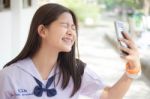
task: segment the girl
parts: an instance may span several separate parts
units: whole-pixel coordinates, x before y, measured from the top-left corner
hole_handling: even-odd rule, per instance
[[[105,86],[101,80],[96,74],[89,70],[81,60],[75,58],[75,45],[77,45],[78,29],[77,20],[75,14],[69,9],[61,5],[57,4],[50,3],[42,6],[38,9],[33,17],[27,41],[23,49],[19,55],[5,65],[3,70],[0,71],[0,98],[3,99],[63,99],[78,99],[80,95],[84,95],[89,97],[93,99],[120,99],[124,96],[134,78],[129,74],[139,74],[141,66],[140,67],[139,55],[136,46],[130,37],[125,33],[126,39],[120,39],[121,41],[126,43],[130,48],[125,48],[121,47],[120,49],[128,53],[130,55],[125,56],[124,59],[127,60],[127,69],[122,77],[115,85],[111,87]]]

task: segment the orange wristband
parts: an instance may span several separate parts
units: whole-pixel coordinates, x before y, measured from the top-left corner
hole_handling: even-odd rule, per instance
[[[126,66],[126,72],[128,72],[130,74],[138,74],[140,72],[140,68],[131,69],[127,68],[129,67],[129,63],[127,63]]]

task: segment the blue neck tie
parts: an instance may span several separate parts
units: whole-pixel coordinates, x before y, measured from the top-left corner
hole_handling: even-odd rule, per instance
[[[57,93],[56,89],[55,88],[49,89],[48,89],[54,80],[55,79],[55,75],[53,76],[50,78],[49,78],[47,83],[44,89],[42,86],[42,83],[36,78],[34,77],[35,80],[38,85],[34,88],[33,94],[38,97],[41,97],[43,93],[43,92],[47,92],[47,96],[50,97],[52,97],[56,95]]]

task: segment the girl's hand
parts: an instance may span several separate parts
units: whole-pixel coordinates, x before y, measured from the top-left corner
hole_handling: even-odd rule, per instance
[[[121,57],[127,61],[126,67],[127,65],[126,70],[127,72],[131,74],[136,74],[140,72],[141,71],[141,67],[140,58],[137,46],[136,45],[129,35],[127,33],[123,33],[123,34],[125,38],[120,38],[119,41],[124,42],[128,47],[129,48],[122,47],[121,45],[120,50],[125,52],[129,54]]]

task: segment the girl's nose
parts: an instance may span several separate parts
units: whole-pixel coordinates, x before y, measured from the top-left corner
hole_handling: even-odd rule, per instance
[[[67,33],[68,35],[72,35],[73,31],[74,32],[71,27],[72,26],[68,27]]]

